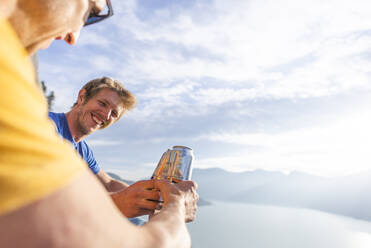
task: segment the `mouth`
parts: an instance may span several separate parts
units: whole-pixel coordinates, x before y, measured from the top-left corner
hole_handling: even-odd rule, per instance
[[[93,114],[94,113],[91,113],[91,117],[94,122],[99,126],[97,127],[103,127],[105,122],[98,116]]]

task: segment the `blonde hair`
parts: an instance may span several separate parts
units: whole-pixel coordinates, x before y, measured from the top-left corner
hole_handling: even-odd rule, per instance
[[[99,93],[100,90],[104,89],[108,89],[112,90],[118,94],[125,110],[130,110],[135,107],[135,106],[137,102],[136,98],[129,90],[125,89],[121,83],[117,80],[107,77],[103,77],[101,78],[93,79],[87,83],[81,88],[85,90],[84,100],[84,104],[85,103],[94,96]],[[76,101],[72,107],[74,107],[77,103]]]

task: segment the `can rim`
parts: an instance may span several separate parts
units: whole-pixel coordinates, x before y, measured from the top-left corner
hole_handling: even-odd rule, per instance
[[[187,149],[192,150],[192,148],[186,146],[180,145],[175,145],[177,146],[173,146],[173,149],[179,148],[183,148]]]

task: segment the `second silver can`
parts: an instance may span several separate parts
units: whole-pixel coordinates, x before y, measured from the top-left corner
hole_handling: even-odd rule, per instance
[[[186,180],[190,180],[192,175],[192,163],[194,159],[193,151],[191,148],[184,146],[173,146],[173,149],[168,149],[162,156],[151,178],[154,179],[166,179],[175,182]]]

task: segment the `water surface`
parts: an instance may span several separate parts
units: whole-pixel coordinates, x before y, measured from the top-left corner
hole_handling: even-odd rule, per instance
[[[192,248],[232,248],[236,247],[257,248],[371,248],[371,222],[362,221],[350,218],[307,209],[299,209],[247,204],[217,202],[213,202],[213,205],[200,207],[196,221],[188,225],[192,238]]]

